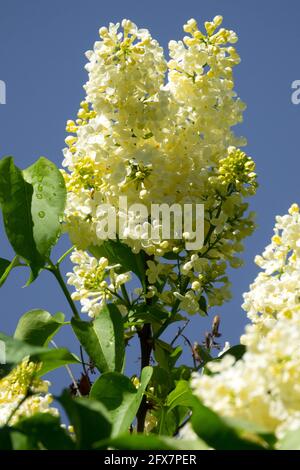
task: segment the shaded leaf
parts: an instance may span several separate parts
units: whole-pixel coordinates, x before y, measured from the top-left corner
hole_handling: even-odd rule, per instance
[[[7,426],[3,426],[5,427],[0,428],[0,450],[36,450],[37,446],[31,436],[24,435],[23,433],[16,431],[13,427]]]
[[[7,426],[5,426],[0,428],[0,450],[13,450],[13,445],[11,435],[11,428]]]
[[[171,374],[172,377],[174,381],[184,380],[186,381],[190,379],[192,369],[189,367],[185,365],[179,365],[181,366],[172,369]]]
[[[64,408],[69,418],[71,424],[73,425],[76,436],[77,449],[91,449],[94,443],[101,440],[106,439],[110,436],[112,427],[109,415],[107,411],[103,405],[97,401],[86,398],[72,398],[66,391],[57,399]]]
[[[140,385],[137,390],[129,378],[119,373],[113,372],[106,373],[99,377],[92,387],[90,394],[90,397],[103,403],[109,412],[113,425],[112,436],[116,436],[129,430],[129,428],[133,421],[136,415],[143,397],[143,396],[152,374],[152,367],[147,367],[142,370]]]
[[[60,418],[49,413],[36,413],[30,417],[19,420],[13,428],[28,436],[31,440],[35,441],[37,445],[40,444],[48,450],[71,450],[75,448],[74,442],[61,426]]]
[[[211,447],[217,450],[265,450],[264,447],[257,443],[243,438],[238,434],[237,430],[233,428],[222,418],[213,411],[205,406],[198,400],[197,406],[194,406],[191,421],[194,430],[198,435],[202,439]]]
[[[154,352],[155,358],[159,365],[161,367],[169,371],[174,368],[175,365],[182,353],[182,348],[179,346],[174,348],[169,344],[159,339],[155,339],[155,347]]]
[[[0,279],[1,279],[7,268],[11,263],[11,262],[5,259],[1,258],[0,259]]]
[[[166,310],[156,305],[152,306],[143,304],[141,305],[137,305],[134,309],[129,312],[128,316],[128,320],[131,322],[137,321],[139,320],[145,323],[150,323],[155,325],[160,324],[169,317],[169,312]]]
[[[125,351],[123,319],[117,307],[112,304],[107,304],[101,311],[96,319],[91,322],[87,322],[72,318],[71,323],[76,336],[91,359],[100,372],[116,371],[118,372],[122,371],[124,360]]]
[[[207,314],[207,302],[205,297],[203,296],[201,296],[199,300],[199,305],[201,312],[203,312],[206,316]]]
[[[202,440],[188,441],[162,436],[150,435],[136,434],[130,435],[125,433],[124,435],[96,445],[95,448],[102,449],[109,446],[120,450],[153,450],[206,450],[209,448]]]
[[[154,395],[160,399],[164,401],[170,391],[173,387],[173,385],[171,377],[168,371],[162,367],[156,366],[154,367],[153,368],[153,374],[151,378],[151,385],[154,389]]]
[[[272,448],[276,442],[276,438],[274,434],[264,427],[255,423],[243,419],[230,417],[225,417],[224,420],[230,427],[235,429],[238,433],[241,436],[245,435],[249,437],[251,435],[257,440],[263,444],[267,448]]]

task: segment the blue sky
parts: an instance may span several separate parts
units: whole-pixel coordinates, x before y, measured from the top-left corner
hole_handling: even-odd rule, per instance
[[[251,200],[251,208],[257,212],[258,229],[246,243],[244,268],[231,272],[233,300],[214,312],[221,314],[223,341],[228,340],[233,344],[237,342],[247,318],[241,308],[242,294],[253,280],[257,272],[253,259],[268,242],[271,235],[275,215],[285,213],[291,203],[300,201],[299,178],[300,169],[298,145],[300,125],[300,107],[291,103],[291,83],[300,78],[299,35],[300,3],[296,0],[285,2],[278,0],[252,1],[224,0],[171,0],[144,2],[138,1],[54,0],[50,2],[34,0],[1,0],[0,13],[0,79],[5,81],[7,88],[7,105],[0,105],[0,156],[13,155],[18,165],[24,169],[42,154],[60,165],[64,143],[66,120],[75,116],[80,102],[84,95],[82,87],[87,77],[83,67],[86,62],[84,54],[98,38],[98,27],[129,17],[140,26],[148,28],[165,49],[170,39],[179,39],[183,36],[182,25],[191,17],[196,18],[200,24],[218,14],[224,15],[224,25],[236,31],[239,36],[238,49],[243,61],[235,70],[236,89],[248,106],[243,123],[237,130],[248,138],[247,152],[256,160],[260,186],[257,195]],[[27,275],[16,269],[0,292],[0,330],[12,333],[21,314],[32,308],[43,308],[53,313],[59,310],[70,316],[70,311],[54,279],[46,272],[30,287],[22,289]],[[193,340],[201,340],[209,321],[194,316],[187,334]],[[59,345],[66,345],[78,352],[71,332],[61,332],[56,340]],[[9,258],[13,255],[0,225],[0,256]],[[130,350],[129,371],[136,369],[137,348],[134,344]],[[57,390],[68,382],[65,372],[61,370]],[[67,240],[62,240],[55,253],[62,252],[68,245]],[[63,267],[66,272],[70,267],[66,261]]]

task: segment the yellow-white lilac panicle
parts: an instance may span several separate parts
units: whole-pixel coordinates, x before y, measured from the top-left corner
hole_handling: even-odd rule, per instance
[[[262,255],[256,257],[255,261],[262,270],[250,287],[250,291],[244,295],[244,307],[251,322],[247,327],[240,341],[247,347],[247,351],[241,360],[237,361],[227,354],[221,362],[213,362],[208,365],[213,375],[193,375],[192,388],[205,404],[224,416],[239,418],[252,422],[281,437],[288,431],[300,428],[300,254],[300,217],[298,204],[293,204],[286,215],[277,217],[273,236],[270,244],[265,249]]]

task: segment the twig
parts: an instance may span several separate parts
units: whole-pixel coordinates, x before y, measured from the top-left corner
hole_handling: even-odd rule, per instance
[[[81,395],[81,394],[76,380],[69,366],[70,365],[65,364],[65,367],[70,377],[75,389],[77,392],[80,397]],[[51,339],[51,343],[57,350],[58,348],[58,347],[54,341],[52,340]]]
[[[180,328],[178,328],[178,332],[172,341],[171,340],[170,346],[173,346],[177,339],[181,336],[183,336],[182,334],[185,329],[189,323],[190,322],[189,318],[188,320],[186,320],[185,324]]]
[[[181,335],[188,344],[192,352],[192,355],[194,367],[195,370],[197,367],[196,359],[195,357],[194,348],[191,342],[190,341],[185,335],[181,334]]]
[[[84,359],[83,353],[83,349],[81,345],[80,346],[80,354],[83,370],[85,375],[88,380],[88,381],[91,386],[91,383],[86,366]]]

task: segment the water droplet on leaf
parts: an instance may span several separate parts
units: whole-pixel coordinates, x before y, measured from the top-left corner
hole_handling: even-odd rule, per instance
[[[45,216],[45,212],[43,211],[39,211],[38,215],[40,218],[44,218]]]

